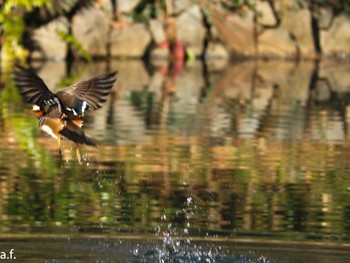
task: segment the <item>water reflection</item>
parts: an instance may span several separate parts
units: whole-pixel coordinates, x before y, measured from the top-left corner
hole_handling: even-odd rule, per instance
[[[284,240],[316,240],[349,242],[350,226],[349,142],[347,129],[349,120],[348,86],[339,80],[349,76],[339,73],[349,65],[316,65],[306,62],[297,64],[289,62],[247,62],[233,65],[220,72],[214,71],[203,77],[205,70],[200,62],[194,62],[172,79],[161,69],[148,68],[140,61],[113,61],[109,64],[94,63],[77,71],[76,81],[100,74],[110,69],[118,69],[120,73],[118,87],[104,107],[93,115],[87,116],[85,131],[103,141],[101,147],[95,148],[82,147],[84,163],[81,167],[75,159],[74,145],[67,141],[63,143],[63,163],[58,158],[54,142],[39,131],[36,122],[23,110],[18,98],[14,97],[19,107],[2,98],[0,141],[0,233],[56,233],[113,235],[123,233],[184,237],[260,237]],[[65,81],[65,65],[61,63],[47,63],[38,72],[50,86]],[[9,86],[2,90],[2,96],[6,95]]]

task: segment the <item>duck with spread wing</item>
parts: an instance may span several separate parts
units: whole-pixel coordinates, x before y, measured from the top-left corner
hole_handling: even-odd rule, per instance
[[[113,86],[116,80],[117,72],[107,73],[91,79],[77,83],[59,90],[58,92],[54,93],[49,89],[41,78],[32,70],[16,64],[14,72],[15,85],[19,88],[20,92],[27,102],[34,104],[32,112],[39,120],[39,127],[54,138],[58,140],[59,152],[61,157],[61,138],[64,137],[78,144],[84,144],[92,146],[96,146],[99,144],[98,140],[85,134],[81,128],[82,124],[82,119],[86,110],[93,111],[101,108],[103,103],[106,102]]]

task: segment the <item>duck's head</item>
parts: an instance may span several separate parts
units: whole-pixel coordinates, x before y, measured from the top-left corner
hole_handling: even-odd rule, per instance
[[[41,107],[37,105],[33,105],[31,112],[31,114],[35,115],[39,120],[45,113],[45,110],[41,108]]]

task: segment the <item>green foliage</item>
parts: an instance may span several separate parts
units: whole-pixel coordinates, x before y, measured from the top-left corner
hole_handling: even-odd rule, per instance
[[[49,4],[50,1],[46,0],[7,0],[4,5],[3,7],[3,11],[7,13],[11,13],[14,8],[24,8],[27,10],[31,10],[36,7],[38,7]]]
[[[23,34],[28,25],[24,24],[24,17],[28,16],[32,12],[34,8],[41,8],[44,10],[60,10],[58,7],[64,8],[73,7],[69,4],[54,0],[8,0],[0,8],[0,32],[3,36],[3,51],[1,60],[6,62],[7,64],[11,64],[13,60],[17,59],[24,60],[28,55],[28,51],[23,47],[22,42]],[[73,47],[76,52],[87,61],[91,61],[91,57],[78,41],[68,34],[63,32],[59,32],[59,36],[66,42]],[[55,17],[56,13],[51,16]],[[35,25],[37,26],[41,24],[40,23]]]
[[[131,13],[131,18],[133,22],[140,23],[145,23],[152,18],[157,15],[157,11],[153,5],[152,4],[148,4],[139,12],[135,10]]]
[[[0,24],[2,25],[2,29],[4,37],[3,43],[4,55],[3,60],[7,61],[11,61],[16,58],[23,59],[29,54],[23,47],[21,43],[22,39],[22,35],[25,28],[23,20],[23,13],[27,12],[31,10],[36,7],[44,6],[49,4],[49,1],[45,0],[7,0],[0,10]]]

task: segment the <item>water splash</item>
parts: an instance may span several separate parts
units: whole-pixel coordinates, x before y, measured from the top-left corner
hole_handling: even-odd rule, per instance
[[[180,230],[177,229],[170,224],[167,223],[166,230],[162,230],[162,226],[158,225],[155,229],[155,236],[161,236],[162,238],[161,244],[154,244],[143,249],[139,243],[132,250],[133,255],[137,259],[136,262],[156,262],[163,263],[167,262],[186,263],[224,263],[228,262],[239,263],[268,263],[272,261],[263,256],[256,257],[252,255],[247,256],[243,255],[226,255],[223,248],[214,244],[209,245],[200,245],[193,243],[189,233],[188,227],[191,225],[187,222],[184,228]],[[191,206],[194,202],[193,197],[188,197],[184,203],[185,207]],[[160,217],[161,221],[166,221],[167,219],[166,215]]]

